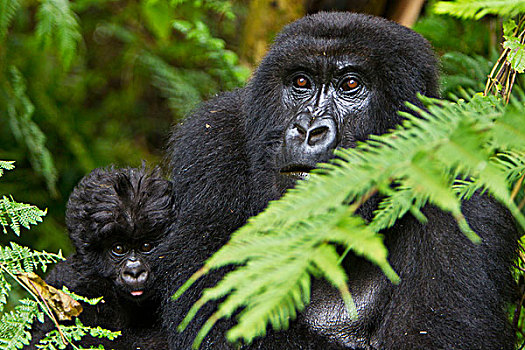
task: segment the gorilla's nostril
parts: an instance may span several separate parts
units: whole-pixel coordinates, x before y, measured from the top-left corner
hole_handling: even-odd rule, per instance
[[[322,142],[328,138],[329,138],[330,134],[330,128],[327,126],[320,126],[309,131],[308,139],[307,141],[308,145],[313,146],[319,142]]]
[[[137,276],[137,278],[136,278],[139,283],[143,283],[147,280],[149,275],[147,271],[143,271],[142,273]]]
[[[297,123],[294,123],[293,127],[297,130],[297,131],[303,138],[306,137],[307,131],[306,129]]]
[[[327,126],[323,126],[314,129],[310,131],[310,138],[317,138],[321,137],[329,131],[329,129]]]

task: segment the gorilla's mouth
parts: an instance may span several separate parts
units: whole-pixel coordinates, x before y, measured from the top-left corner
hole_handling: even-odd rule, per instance
[[[132,296],[137,297],[142,296],[144,292],[143,290],[139,290],[135,291],[132,291],[131,294]]]
[[[293,165],[289,165],[284,167],[280,170],[280,174],[286,176],[295,180],[303,180],[308,178],[310,172],[313,168],[313,167],[306,165],[299,165],[295,164]]]

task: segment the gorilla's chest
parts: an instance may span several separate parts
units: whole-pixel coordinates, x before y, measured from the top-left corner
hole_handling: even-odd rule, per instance
[[[388,288],[383,281],[384,277],[379,270],[372,267],[366,262],[361,261],[357,263],[358,267],[349,273],[350,289],[359,316],[355,319],[350,316],[338,291],[323,280],[315,280],[312,287],[311,303],[301,315],[300,320],[311,332],[318,334],[343,347],[355,349],[372,349],[371,344],[375,344],[375,324],[384,305],[380,305]]]

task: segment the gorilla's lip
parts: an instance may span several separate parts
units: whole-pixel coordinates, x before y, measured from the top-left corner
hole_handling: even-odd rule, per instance
[[[144,292],[143,290],[138,290],[134,291],[130,291],[132,292],[130,294],[135,297],[142,296]]]
[[[302,179],[303,180],[308,178],[310,174],[309,174],[312,169],[314,169],[314,168],[308,165],[296,164],[292,164],[294,165],[289,165],[284,167],[280,170],[280,174],[292,178],[296,180]]]

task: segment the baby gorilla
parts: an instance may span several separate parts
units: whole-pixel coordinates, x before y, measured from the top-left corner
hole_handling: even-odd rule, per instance
[[[157,266],[162,258],[159,245],[169,232],[174,215],[172,188],[171,183],[161,177],[158,168],[149,174],[145,169],[126,168],[122,169],[96,169],[82,179],[69,198],[66,214],[66,222],[76,253],[65,261],[58,264],[46,279],[47,283],[58,288],[65,285],[73,292],[90,298],[104,296],[104,302],[94,306],[83,305],[85,309],[79,317],[84,325],[122,331],[122,335],[112,342],[86,336],[81,342],[82,346],[102,344],[108,349],[146,349],[159,350],[166,349],[165,336],[161,331],[158,308],[160,303],[156,291]],[[34,344],[54,325],[48,319],[34,334]]]

